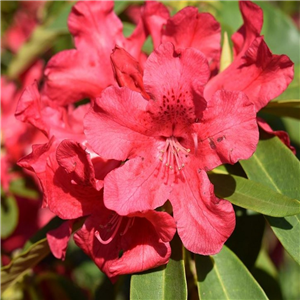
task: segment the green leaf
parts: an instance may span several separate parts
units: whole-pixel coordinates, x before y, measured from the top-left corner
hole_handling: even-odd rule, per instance
[[[172,253],[169,263],[165,266],[160,267],[143,273],[134,275],[131,277],[130,296],[130,300],[142,300],[149,299],[153,300],[157,299],[161,300],[165,299],[172,300],[170,299],[183,300],[187,299],[187,288],[185,274],[184,262],[182,257],[183,248],[179,238],[176,234],[171,243]]]
[[[1,238],[4,239],[10,236],[16,228],[18,224],[19,211],[18,206],[16,200],[13,196],[9,196],[7,197],[2,199],[1,204]]]
[[[38,192],[36,187],[30,187],[28,186],[26,181],[25,178],[18,178],[20,179],[16,179],[10,182],[9,189],[10,192],[15,195],[26,198],[34,199],[38,199],[40,195],[40,193]]]
[[[231,300],[235,299],[242,300],[251,300],[268,299],[261,287],[260,287],[246,267],[242,263],[233,252],[232,252],[225,246],[223,246],[222,250],[217,254],[213,256],[204,256],[196,255],[196,261],[197,279],[199,298],[202,300],[221,300]]]
[[[129,37],[132,33],[134,31],[135,27],[133,24],[127,22],[123,22],[123,33],[125,37]]]
[[[277,137],[272,137],[274,138],[260,140],[256,151],[250,159],[240,162],[248,177],[249,178],[254,181],[261,182],[275,191],[283,194],[289,197],[299,199],[300,197],[300,187],[299,183],[300,173],[300,164],[298,160],[293,154]],[[272,228],[275,234],[292,257],[300,264],[300,253],[299,249],[300,235],[300,214],[297,215],[281,218],[266,217]]]
[[[47,240],[43,239],[33,245],[26,251],[17,256],[11,261],[9,265],[1,268],[1,287],[2,291],[6,290],[9,286],[16,282],[23,275],[30,269],[38,263],[50,253],[50,251]]]
[[[23,45],[11,62],[9,66],[7,71],[8,75],[11,79],[16,79],[22,72],[28,68],[33,61],[41,54],[50,48],[57,39],[60,36],[68,33],[67,22],[67,18],[69,14],[70,10],[74,3],[70,2],[66,2],[59,13],[55,16],[50,16],[45,24],[36,27],[31,36],[28,42]]]
[[[285,116],[300,119],[300,100],[279,100],[275,101],[271,101],[264,109],[263,107],[263,112],[274,114],[280,116]]]
[[[277,269],[270,258],[266,250],[267,249],[262,248],[260,252],[254,268],[250,269],[252,274],[263,289],[267,295],[270,300],[282,300],[282,293],[279,285],[278,278],[278,274]]]
[[[300,299],[300,287],[299,283],[300,273],[300,267],[285,251],[283,261],[280,266],[279,269],[279,281],[282,291],[284,298],[285,299],[292,300],[296,300]]]
[[[261,247],[262,240],[265,227],[265,220],[262,214],[249,214],[247,210],[241,208],[235,207],[236,215],[236,225],[234,230],[232,234],[226,242],[226,246],[230,248],[239,258],[245,265],[249,270],[253,267],[260,251]]]
[[[61,6],[60,10],[54,15],[56,16],[51,16],[51,17],[47,19],[46,24],[47,29],[52,30],[58,31],[62,33],[67,33],[69,32],[67,22],[68,17],[71,11],[71,7],[75,4],[71,2],[67,2],[62,5]]]
[[[280,194],[281,193],[276,192],[267,186],[257,182],[241,177],[232,175],[218,174],[210,173],[209,177],[215,188],[215,192],[218,197],[226,199],[238,206],[258,212],[267,215],[277,217],[281,217],[300,213],[300,202],[296,200]]]

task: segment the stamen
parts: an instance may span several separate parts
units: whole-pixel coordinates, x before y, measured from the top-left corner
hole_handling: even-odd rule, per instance
[[[118,216],[119,215],[115,215],[110,221],[107,225],[113,223],[111,223],[113,219],[115,220],[113,226],[112,225],[111,229],[114,229],[113,233],[110,238],[106,239],[108,240],[103,240],[100,235],[99,231],[95,231],[94,235],[98,240],[98,241],[104,245],[106,245],[110,243],[113,240],[117,233],[120,227],[123,218]],[[117,218],[114,217],[116,216],[120,219],[118,221]]]
[[[188,149],[182,146],[178,141],[176,137],[172,136],[168,138],[167,137],[165,144],[164,149],[159,152],[163,154],[159,157],[159,160],[163,162],[165,166],[169,168],[170,169],[174,169],[174,163],[176,166],[178,171],[183,170],[181,169],[185,166],[184,165],[181,161],[179,153],[180,151],[184,153],[189,154],[190,153],[190,149]]]
[[[121,236],[125,235],[126,233],[133,225],[135,218],[133,217],[134,218],[130,218],[127,222],[126,226],[123,232],[120,233]]]

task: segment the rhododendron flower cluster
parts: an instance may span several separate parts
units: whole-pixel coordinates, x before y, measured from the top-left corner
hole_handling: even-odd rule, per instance
[[[170,242],[176,231],[186,249],[196,254],[209,255],[218,253],[235,228],[235,213],[231,202],[217,198],[207,172],[223,164],[234,164],[242,159],[247,159],[255,152],[259,137],[258,123],[263,124],[263,120],[257,121],[257,112],[272,99],[284,91],[293,78],[293,64],[287,56],[272,54],[260,33],[263,21],[261,8],[248,1],[239,2],[244,24],[232,37],[234,48],[234,59],[228,67],[220,72],[221,42],[221,27],[212,15],[200,12],[195,8],[187,7],[172,16],[163,4],[150,1],[140,7],[135,30],[128,39],[123,36],[122,23],[113,10],[113,1],[83,1],[75,4],[68,19],[69,30],[73,36],[76,49],[65,50],[52,57],[45,69],[45,81],[40,90],[35,82],[28,86],[20,99],[16,112],[17,118],[30,123],[44,133],[48,140],[45,144],[34,145],[31,153],[20,160],[19,165],[34,172],[39,179],[44,193],[43,205],[66,222],[59,228],[48,233],[48,241],[53,254],[64,259],[68,241],[77,223],[81,228],[74,233],[74,240],[114,282],[118,275],[144,271],[167,263],[171,254]],[[153,42],[153,51],[148,55],[141,50],[149,34]],[[91,99],[88,103],[81,105],[83,98]]]

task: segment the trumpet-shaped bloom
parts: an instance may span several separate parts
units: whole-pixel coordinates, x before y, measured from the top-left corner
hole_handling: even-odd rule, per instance
[[[76,49],[65,50],[52,57],[46,67],[45,74],[47,78],[43,92],[48,98],[62,105],[72,103],[87,97],[95,97],[99,95],[104,88],[115,83],[110,61],[110,55],[112,50],[116,44],[126,48],[137,60],[141,55],[141,48],[146,38],[146,35],[142,21],[139,23],[133,33],[129,38],[125,38],[122,32],[123,27],[122,23],[113,10],[114,5],[113,1],[80,1],[73,6],[68,21],[68,26],[70,31],[74,38]]]
[[[127,216],[121,216],[99,204],[93,214],[88,218],[83,226],[74,236],[75,243],[80,247],[94,260],[98,267],[103,270],[114,282],[118,275],[134,273],[139,272],[168,263],[171,253],[169,242],[173,237],[176,230],[176,226],[174,220],[168,213],[151,210],[142,212],[133,213]]]
[[[294,73],[292,61],[285,55],[276,55],[272,54],[260,33],[263,22],[263,14],[261,9],[254,3],[247,1],[240,1],[239,3],[244,22],[243,26],[232,36],[234,47],[235,57],[233,62],[224,70],[210,80],[206,86],[204,94],[206,99],[210,99],[216,91],[222,88],[229,90],[236,90],[243,91],[255,105],[257,112],[270,101],[282,93],[287,87],[292,80]]]
[[[149,0],[146,4],[141,16],[145,24],[153,39],[154,47],[156,48],[163,42],[172,42],[176,48],[183,48],[192,47],[200,51],[205,55],[212,71],[217,67],[218,67],[221,49],[220,45],[221,37],[221,30],[220,25],[210,13],[199,13],[197,8],[193,7],[187,7],[181,10],[172,17],[170,15],[167,9],[163,4]]]
[[[84,225],[75,235],[75,242],[94,260],[98,267],[114,281],[118,275],[143,271],[167,263],[171,252],[169,241],[173,238],[176,228],[173,218],[167,213],[154,211],[136,212],[126,216],[121,216],[105,207],[103,203],[103,196],[102,185],[104,176],[121,163],[117,161],[104,161],[99,157],[95,156],[92,158],[90,153],[80,144],[70,140],[64,140],[58,145],[56,153],[52,152],[48,160],[44,186],[49,208],[62,219],[70,220],[57,230],[48,234],[48,241],[53,254],[60,258],[64,258],[68,240],[71,234],[73,221],[81,217],[87,217]],[[120,250],[124,254],[119,258]]]
[[[88,142],[97,154],[105,158],[125,161],[124,165],[110,172],[104,180],[104,205],[122,215],[127,215],[135,211],[152,209],[163,205],[167,200],[171,202],[178,232],[185,246],[194,253],[213,254],[219,251],[232,232],[235,225],[235,215],[231,204],[224,200],[217,199],[213,192],[213,187],[209,180],[205,171],[210,170],[223,163],[234,163],[240,159],[246,159],[254,152],[258,139],[255,108],[243,92],[217,91],[208,102],[203,97],[203,89],[210,75],[209,65],[204,55],[194,48],[176,49],[172,43],[164,43],[150,55],[145,65],[143,81],[145,91],[150,99],[145,99],[140,92],[133,91],[126,87],[111,87],[106,89],[96,101],[94,108],[85,118],[85,132]]]

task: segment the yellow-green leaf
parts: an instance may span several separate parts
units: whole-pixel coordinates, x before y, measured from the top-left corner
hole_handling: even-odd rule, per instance
[[[277,101],[272,101],[261,111],[268,113],[274,114],[280,116],[285,116],[297,119],[300,119],[300,100],[275,100]]]
[[[26,251],[17,256],[11,261],[9,265],[1,268],[1,287],[2,291],[6,290],[6,289],[24,275],[27,271],[33,267],[50,253],[50,249],[47,242],[46,238],[41,240],[33,245]]]
[[[4,239],[10,236],[18,225],[19,210],[18,207],[16,200],[13,196],[9,196],[7,197],[2,199],[1,204],[1,238]]]

